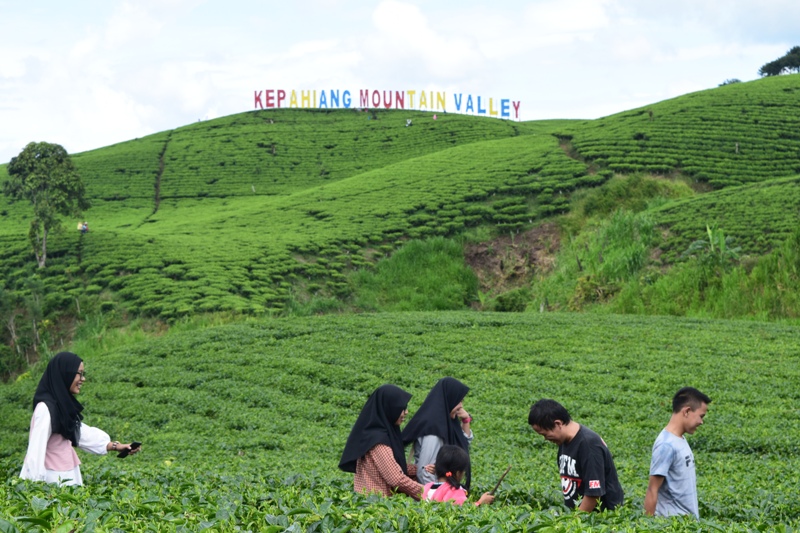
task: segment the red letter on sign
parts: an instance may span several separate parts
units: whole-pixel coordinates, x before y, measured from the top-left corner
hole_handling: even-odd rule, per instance
[[[360,107],[367,108],[369,107],[369,91],[367,90],[360,90]]]
[[[254,108],[259,108],[263,109],[263,106],[261,98],[262,94],[262,91],[254,91]]]
[[[264,93],[266,106],[267,108],[271,108],[275,107],[274,98],[274,90],[265,90]]]
[[[281,107],[281,103],[284,99],[285,101],[286,93],[284,90],[278,90],[277,93],[277,107],[279,108]]]
[[[517,102],[512,101],[512,106],[514,107],[515,111],[515,115],[518,120],[519,118],[519,109],[521,102],[519,101],[515,101]]]

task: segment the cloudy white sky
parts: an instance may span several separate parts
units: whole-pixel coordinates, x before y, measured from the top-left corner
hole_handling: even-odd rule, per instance
[[[718,85],[727,79],[754,80],[760,66],[800,44],[800,3],[796,0],[274,0],[40,0],[34,1],[0,0],[0,163],[8,161],[31,141],[60,143],[72,154],[206,119],[252,110],[256,89],[431,90],[520,100],[521,119],[596,118]]]

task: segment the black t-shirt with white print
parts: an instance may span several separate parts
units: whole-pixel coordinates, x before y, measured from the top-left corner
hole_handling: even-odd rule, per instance
[[[586,496],[599,497],[598,508],[605,510],[612,510],[623,502],[623,492],[619,483],[614,463],[611,454],[602,438],[598,434],[581,425],[579,430],[575,436],[567,443],[560,445],[558,449],[558,463],[565,503],[570,508],[574,508],[578,504],[581,497]]]

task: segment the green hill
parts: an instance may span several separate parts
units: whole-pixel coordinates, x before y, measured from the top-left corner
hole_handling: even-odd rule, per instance
[[[96,310],[173,319],[200,312],[279,313],[295,300],[317,297],[346,300],[354,290],[348,272],[371,266],[410,239],[470,234],[489,239],[516,235],[571,210],[571,192],[604,185],[611,177],[643,172],[689,183],[702,194],[652,211],[664,240],[649,244],[663,250],[661,264],[673,262],[692,240],[703,237],[707,225],[720,225],[751,254],[769,253],[797,223],[796,176],[800,170],[797,112],[800,107],[800,76],[781,76],[715,88],[594,121],[509,122],[468,116],[395,111],[360,112],[349,110],[261,110],[194,124],[74,156],[94,206],[85,214],[91,233],[80,237],[69,220],[65,232],[51,239],[47,267],[39,272],[42,316],[55,317]],[[26,205],[10,205],[0,196],[0,270],[5,290],[23,296],[37,292],[29,286],[35,270],[25,239],[28,223]],[[748,190],[731,187],[756,182]]]
[[[598,167],[624,173],[641,171],[659,174],[680,173],[717,188],[761,181],[800,174],[800,83],[797,76],[776,76],[745,83],[732,84],[679,97],[601,119],[582,123],[574,128],[567,128],[564,135],[571,138],[573,149],[586,161]]]

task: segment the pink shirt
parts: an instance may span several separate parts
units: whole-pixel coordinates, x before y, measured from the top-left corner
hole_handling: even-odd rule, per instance
[[[462,487],[457,489],[448,483],[444,482],[440,484],[436,483],[429,483],[424,486],[424,500],[429,501],[436,501],[441,502],[452,501],[457,505],[462,505],[467,499],[467,491]],[[436,484],[438,487],[434,488]],[[478,505],[477,501],[475,505]]]
[[[49,470],[58,471],[64,471],[71,470],[81,464],[81,463],[70,441],[60,434],[56,433],[51,435],[47,443],[45,455],[45,468]]]

